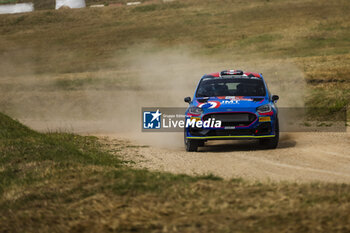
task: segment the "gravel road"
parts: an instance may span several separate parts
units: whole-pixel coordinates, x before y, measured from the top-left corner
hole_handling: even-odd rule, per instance
[[[282,135],[278,149],[272,150],[265,150],[257,149],[258,142],[252,141],[212,141],[207,143],[205,147],[201,147],[197,153],[185,152],[183,146],[166,147],[168,146],[132,146],[138,142],[114,135],[104,135],[117,141],[123,145],[123,149],[119,154],[127,160],[132,160],[136,162],[133,166],[141,168],[145,168],[153,170],[166,171],[174,173],[195,174],[207,174],[211,173],[228,179],[233,178],[241,178],[259,181],[285,181],[306,182],[315,181],[338,182],[350,183],[350,136],[349,132],[338,133],[291,133]]]

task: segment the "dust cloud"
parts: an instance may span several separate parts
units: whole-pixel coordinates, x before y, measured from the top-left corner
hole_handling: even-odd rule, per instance
[[[4,75],[0,77],[1,87],[1,96],[0,108],[5,112],[33,128],[42,131],[63,131],[87,134],[106,135],[112,135],[136,140],[141,143],[166,147],[178,147],[183,145],[182,133],[141,133],[141,107],[187,107],[182,98],[192,95],[201,76],[206,73],[216,72],[225,69],[239,69],[256,72],[262,72],[269,85],[271,92],[280,96],[279,106],[290,107],[298,107],[303,106],[305,83],[302,72],[290,60],[271,60],[260,58],[246,58],[234,56],[208,55],[201,55],[198,48],[183,47],[163,48],[155,44],[142,44],[122,52],[116,52],[114,58],[110,60],[111,65],[115,64],[115,69],[66,74],[35,74],[26,68],[26,75]],[[7,69],[3,65],[0,69]]]

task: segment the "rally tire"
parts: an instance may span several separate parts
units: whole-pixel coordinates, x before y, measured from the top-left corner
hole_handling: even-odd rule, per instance
[[[275,126],[275,137],[269,138],[263,138],[259,140],[259,144],[265,149],[273,149],[277,148],[279,140],[279,126],[278,119],[276,119]]]
[[[186,130],[185,128],[184,135],[184,142],[186,150],[186,151],[191,152],[195,152],[197,151],[199,146],[204,146],[204,140],[192,139],[188,139],[186,136]]]
[[[205,140],[195,140],[198,141],[198,145],[199,147],[203,147],[205,144]]]
[[[191,152],[197,152],[199,145],[198,141],[197,140],[187,139],[185,146],[186,147],[186,151]]]

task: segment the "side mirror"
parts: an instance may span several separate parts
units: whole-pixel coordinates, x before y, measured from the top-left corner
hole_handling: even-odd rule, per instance
[[[185,97],[184,100],[184,102],[190,103],[191,101],[191,97]]]
[[[274,102],[278,100],[279,100],[279,96],[277,95],[272,95],[272,101]]]

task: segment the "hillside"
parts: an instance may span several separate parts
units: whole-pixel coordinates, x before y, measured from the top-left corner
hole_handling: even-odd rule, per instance
[[[52,11],[38,11],[30,14],[10,15],[0,15],[0,60],[5,61],[0,64],[1,74],[9,76],[51,74],[93,72],[101,70],[119,70],[128,69],[125,57],[145,44],[154,44],[160,51],[169,48],[177,49],[190,48],[191,53],[205,60],[214,60],[219,64],[239,64],[243,61],[252,64],[258,62],[275,65],[283,70],[281,63],[286,62],[297,66],[305,77],[309,89],[309,98],[307,102],[311,105],[345,107],[349,104],[350,87],[349,80],[350,42],[349,17],[350,5],[348,0],[330,1],[289,1],[273,0],[269,1],[255,0],[249,4],[239,1],[200,1],[192,0],[166,3],[157,2],[139,6],[106,7],[101,9],[87,9]],[[280,78],[294,75],[290,73],[286,74],[268,71],[268,76],[276,76]],[[157,50],[152,48],[149,52]]]
[[[52,133],[44,134],[36,132],[0,113],[0,232],[99,232],[103,231],[128,232],[222,232],[233,231],[256,232],[309,232],[316,229],[320,232],[346,232],[350,230],[350,186],[345,184],[309,183],[310,184],[246,182],[238,178],[226,181],[212,175],[192,177],[184,175],[175,175],[128,168],[125,164],[131,161],[121,161],[116,155],[123,153],[123,148],[134,146],[122,141],[98,141],[93,137],[82,137],[77,135],[62,133]]]

